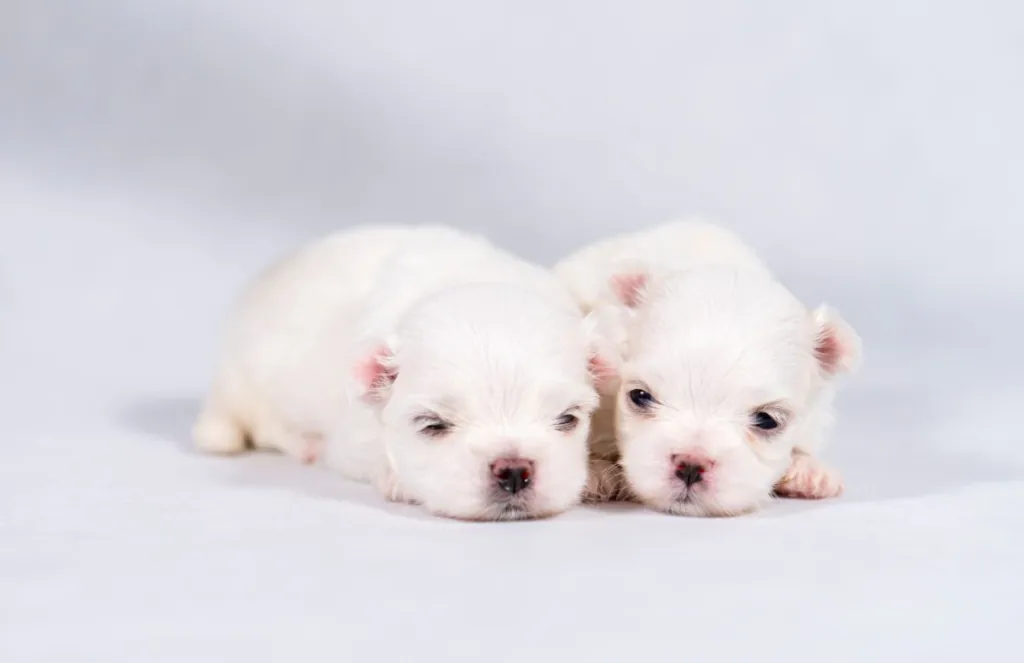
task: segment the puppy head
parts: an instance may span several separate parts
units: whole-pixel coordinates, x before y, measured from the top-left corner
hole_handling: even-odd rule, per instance
[[[466,520],[506,520],[546,516],[566,510],[578,501],[586,479],[589,418],[597,403],[597,387],[607,380],[612,362],[594,352],[586,323],[568,299],[524,287],[493,284],[454,287],[422,301],[405,316],[391,342],[380,344],[362,360],[357,371],[366,398],[379,406],[386,449],[403,492],[437,514]]]
[[[818,414],[818,392],[835,374],[854,368],[859,354],[859,338],[837,315],[824,308],[810,312],[780,284],[762,274],[727,268],[709,267],[653,277],[635,273],[614,279],[613,285],[628,316],[623,326],[624,360],[617,405],[617,423],[622,465],[630,485],[647,505],[676,515],[733,515],[751,511],[767,500],[789,464],[793,448]]]

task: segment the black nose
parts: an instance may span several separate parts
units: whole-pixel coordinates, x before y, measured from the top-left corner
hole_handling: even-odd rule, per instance
[[[492,463],[490,468],[492,473],[501,489],[511,494],[515,494],[524,490],[530,485],[533,475],[534,463],[528,459],[516,457],[499,459]]]
[[[682,463],[677,465],[675,475],[689,487],[696,483],[702,481],[703,477],[704,467],[696,464]]]
[[[503,469],[497,473],[497,483],[502,489],[511,494],[515,494],[523,490],[529,486],[531,479],[527,468],[517,467]]]

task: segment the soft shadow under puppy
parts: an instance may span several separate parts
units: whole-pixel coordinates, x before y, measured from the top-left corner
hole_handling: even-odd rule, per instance
[[[386,502],[368,486],[350,480],[324,467],[302,465],[295,460],[274,452],[252,451],[235,456],[221,457],[207,456],[196,451],[191,438],[191,428],[199,411],[201,403],[198,397],[153,397],[131,402],[118,413],[118,421],[135,432],[173,444],[183,453],[208,459],[215,480],[231,485],[272,490],[283,490],[314,499],[334,501],[373,508],[394,515],[417,519],[431,518],[420,507]]]
[[[195,453],[191,438],[191,427],[200,409],[200,399],[196,397],[179,397],[150,397],[134,401],[128,404],[118,412],[118,422],[126,426],[129,430],[172,443],[184,452]]]

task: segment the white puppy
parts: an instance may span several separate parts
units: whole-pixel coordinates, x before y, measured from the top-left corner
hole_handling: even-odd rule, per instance
[[[841,479],[812,456],[830,422],[834,375],[856,368],[860,354],[859,336],[835,313],[825,306],[809,312],[735,235],[718,227],[696,222],[667,223],[649,231],[602,241],[568,257],[555,270],[570,288],[582,309],[603,317],[605,332],[620,348],[623,358],[618,395],[607,400],[595,417],[591,443],[594,458],[588,498],[597,499],[637,499],[657,509],[680,515],[732,515],[754,510],[773,494],[810,498],[832,497],[842,491]]]
[[[279,450],[310,462],[320,459],[352,478],[371,482],[389,499],[421,503],[436,514],[471,520],[535,518],[563,511],[577,502],[586,481],[588,420],[597,403],[596,384],[608,363],[592,352],[587,321],[551,273],[505,254],[481,239],[439,227],[383,227],[341,232],[296,253],[261,276],[245,293],[231,319],[216,379],[193,433],[199,449],[213,453],[237,453],[251,445]]]

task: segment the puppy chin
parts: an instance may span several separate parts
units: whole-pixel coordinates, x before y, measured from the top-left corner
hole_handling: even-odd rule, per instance
[[[477,497],[463,494],[460,499],[452,499],[454,495],[448,494],[436,496],[437,499],[423,499],[423,505],[435,515],[456,520],[469,522],[514,521],[544,519],[558,515],[568,510],[580,502],[583,485],[581,481],[578,491],[560,490],[553,492],[545,491],[541,485],[532,487],[526,492],[512,496],[508,496],[495,488],[480,487],[476,493]]]
[[[506,505],[496,505],[488,509],[487,514],[483,517],[476,519],[476,521],[484,521],[507,522],[546,519],[563,513],[566,509],[556,509],[532,507],[523,508],[521,507],[510,507]]]
[[[761,489],[746,485],[740,489],[717,485],[712,478],[711,485],[703,486],[699,484],[693,488],[685,488],[669,478],[630,476],[627,470],[627,479],[638,500],[649,508],[671,515],[691,517],[733,517],[755,512],[771,501],[772,484],[767,484]]]
[[[428,508],[434,515],[464,522],[508,522],[543,519],[559,515],[570,507],[556,508],[536,503],[536,499],[535,500],[513,501],[502,502],[496,501],[472,510],[454,510],[442,508]]]
[[[729,502],[718,499],[713,495],[698,496],[684,500],[678,499],[669,503],[663,511],[672,515],[695,517],[711,517],[720,518],[740,516],[758,511],[765,502],[769,501],[771,495],[767,493],[760,499]]]

